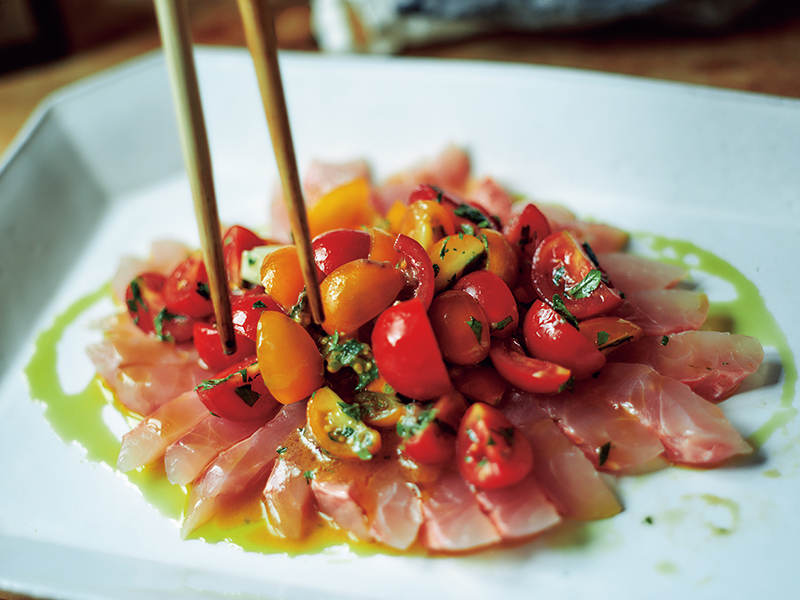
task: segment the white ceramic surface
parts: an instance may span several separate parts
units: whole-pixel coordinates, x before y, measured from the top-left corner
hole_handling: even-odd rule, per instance
[[[22,370],[30,359],[35,336],[70,304],[110,279],[122,254],[145,255],[153,238],[173,238],[196,244],[188,181],[183,174],[164,65],[156,54],[59,91],[39,109],[0,166],[0,590],[57,598],[450,598],[705,598],[792,597],[800,581],[796,564],[800,543],[800,429],[796,420],[777,430],[752,464],[708,472],[677,469],[617,483],[626,511],[610,521],[591,525],[565,545],[549,538],[514,549],[494,550],[463,558],[358,557],[341,549],[310,556],[260,555],[229,546],[181,540],[176,522],[162,516],[118,472],[86,460],[82,448],[61,442],[43,416],[43,407],[29,400]],[[337,160],[366,157],[380,178],[436,153],[450,141],[468,148],[475,169],[533,197],[561,202],[578,212],[632,230],[689,240],[730,262],[757,285],[798,357],[800,350],[796,256],[800,253],[800,101],[582,72],[524,66],[377,58],[336,58],[296,54],[281,57],[300,169],[314,158]],[[262,225],[276,172],[249,57],[239,50],[199,49],[198,62],[223,222]],[[766,421],[778,405],[781,383],[736,396],[723,407],[745,437]],[[70,330],[58,360],[65,388],[79,391],[93,373],[80,348],[91,338],[83,320]],[[714,527],[733,530],[728,535],[713,535]],[[727,500],[724,505],[705,502],[711,496]]]

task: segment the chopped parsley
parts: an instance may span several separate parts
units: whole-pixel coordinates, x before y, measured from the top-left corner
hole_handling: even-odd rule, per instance
[[[134,313],[138,312],[137,303],[147,313],[149,310],[142,296],[138,277],[131,281],[130,286],[133,298],[127,302],[129,310]]]
[[[356,373],[358,380],[356,391],[362,390],[379,377],[378,369],[374,361],[372,350],[368,344],[352,339],[340,342],[340,333],[336,332],[332,335],[321,338],[319,343],[321,352],[327,364],[328,371],[332,373],[338,372],[343,367],[349,367]]]
[[[475,224],[479,228],[491,228],[492,224],[488,221],[481,211],[467,204],[462,203],[457,207],[453,211],[456,216],[464,217]]]
[[[196,292],[202,297],[207,300],[211,299],[210,289],[208,283],[198,281],[196,288]]]
[[[483,326],[480,320],[476,319],[474,316],[470,316],[470,319],[466,322],[476,337],[479,344],[481,343],[481,339],[482,329]]]
[[[266,309],[268,308],[266,304],[263,301],[259,300],[252,305],[252,308],[255,309],[261,308]]]
[[[574,388],[574,377],[570,376],[568,380],[559,386],[558,393],[566,391],[573,392]]]
[[[473,225],[467,223],[463,223],[460,227],[461,229],[461,233],[473,236],[475,236],[475,229]]]
[[[491,330],[498,331],[503,329],[510,324],[513,320],[512,316],[509,316],[504,319],[496,323],[491,323]]]
[[[570,324],[577,328],[578,326],[578,321],[570,312],[567,308],[562,297],[557,293],[553,295],[551,304],[552,308],[564,318]]]
[[[648,515],[648,516],[645,517],[642,522],[644,524],[651,525],[655,522],[654,521],[653,517]]]
[[[255,392],[252,388],[251,384],[246,384],[241,386],[236,387],[235,392],[248,406],[252,407],[262,395],[257,392]]]
[[[660,342],[662,346],[666,346],[667,345],[669,341],[669,337],[666,335],[664,335],[661,340],[661,342]]]
[[[423,430],[436,418],[437,410],[434,408],[422,409],[419,404],[409,404],[401,417],[398,421],[396,427],[397,432],[402,438],[406,439],[415,435]]]
[[[245,383],[248,381],[247,368],[244,368],[233,373],[223,378],[202,380],[200,384],[195,387],[195,391],[200,390],[208,390],[229,380],[235,376],[240,375]],[[256,364],[254,361],[252,365]]]
[[[602,445],[598,450],[598,466],[602,466],[607,461],[611,447],[611,442],[609,441]]]
[[[310,484],[311,480],[314,479],[315,475],[313,471],[309,470],[308,470],[303,473],[303,475],[307,482],[307,484]]]
[[[602,347],[608,342],[609,338],[609,334],[607,332],[603,331],[598,331],[597,336],[597,346]]]
[[[154,332],[157,338],[162,341],[173,341],[174,339],[172,335],[164,332],[164,323],[183,318],[178,315],[170,313],[165,307],[160,310],[153,321],[154,327]]]
[[[564,265],[560,265],[553,273],[552,281],[554,285],[558,285],[561,281],[566,273],[566,269],[565,269]]]
[[[282,446],[276,449],[277,454],[281,455],[287,452],[288,448],[286,446]]]
[[[588,297],[593,292],[596,290],[602,281],[602,272],[598,269],[592,269],[580,282],[565,291],[572,299],[580,299]]]

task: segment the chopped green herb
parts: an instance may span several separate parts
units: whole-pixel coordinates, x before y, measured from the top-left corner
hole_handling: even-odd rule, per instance
[[[266,304],[263,301],[259,300],[252,305],[252,308],[256,309],[260,308],[264,308],[264,309],[268,308]]]
[[[660,342],[662,346],[666,346],[667,345],[669,341],[669,337],[666,335],[664,335],[661,340],[661,342]]]
[[[599,347],[603,346],[607,343],[609,339],[609,335],[607,332],[603,331],[599,331],[597,334],[597,343]]]
[[[252,389],[251,384],[244,384],[246,385],[238,386],[235,390],[236,394],[249,406],[252,407],[262,395]]]
[[[141,289],[139,283],[139,279],[138,277],[131,281],[130,286],[133,298],[133,299],[127,303],[132,313],[133,312],[137,312],[138,309],[136,307],[137,303],[146,312],[150,311],[149,310],[141,294]]]
[[[551,304],[552,308],[564,318],[570,324],[577,328],[578,326],[578,321],[569,311],[566,306],[562,297],[557,293],[553,295]]]
[[[500,430],[500,433],[509,445],[513,445],[515,437],[515,430],[513,426],[511,427],[507,427]]]
[[[643,520],[642,522],[643,524],[652,525],[654,522],[654,520],[652,516],[646,516]]]
[[[338,402],[339,408],[349,417],[354,420],[358,421],[362,421],[362,408],[360,404],[351,404],[344,402]]]
[[[280,447],[276,449],[276,451],[279,455],[281,455],[285,453],[288,449],[287,447],[283,446]]]
[[[490,228],[491,224],[485,217],[481,211],[467,204],[462,203],[452,211],[457,216],[463,217],[474,223],[478,228]]]
[[[553,272],[553,276],[552,280],[554,285],[558,285],[561,281],[566,273],[565,266],[561,265]]]
[[[586,242],[582,243],[582,247],[594,265],[599,268],[599,262],[593,250],[590,245]]]
[[[530,234],[531,229],[530,225],[523,225],[520,232],[520,238],[517,243],[523,251],[527,245],[534,241]]]
[[[197,293],[202,297],[207,300],[211,298],[209,285],[203,282],[198,282],[196,288]]]
[[[398,435],[405,439],[410,437],[422,431],[435,419],[437,412],[436,408],[422,409],[419,404],[407,404],[403,414],[397,423],[396,428]]]
[[[488,457],[483,456],[481,459],[478,463],[478,468],[482,468],[488,465],[489,461]]]
[[[481,339],[482,329],[483,326],[480,320],[476,319],[474,316],[470,316],[470,318],[467,322],[468,325],[473,332],[479,344],[481,343]]]
[[[164,306],[156,316],[153,322],[154,326],[154,332],[157,338],[162,341],[174,341],[172,335],[164,332],[164,324],[179,318],[179,316],[171,313]]]
[[[310,470],[306,470],[303,474],[308,484],[310,484],[310,482],[315,476],[314,472]]]
[[[212,411],[209,411],[209,413],[213,416],[217,418],[220,418],[219,415],[218,415]]]
[[[560,393],[566,391],[573,392],[574,388],[574,377],[570,375],[570,378],[559,387],[558,392]]]
[[[473,225],[467,223],[463,223],[460,227],[463,234],[471,235],[474,236],[475,234],[475,229]]]
[[[319,342],[320,350],[327,364],[327,370],[332,373],[338,372],[343,367],[350,367],[358,377],[358,383],[356,387],[356,391],[362,390],[379,377],[378,371],[371,348],[368,344],[352,339],[347,340],[340,344],[340,333],[336,332],[332,335],[321,338]]]
[[[599,448],[598,453],[598,466],[602,466],[607,461],[610,449],[611,449],[611,442],[609,441],[604,444]]]
[[[439,254],[439,258],[443,260],[447,252],[447,244],[449,240],[447,239],[446,238],[440,250]]]
[[[490,435],[487,440],[486,446],[496,446],[497,444],[492,436]]]
[[[431,266],[433,267],[434,277],[438,276],[439,272],[440,269],[438,264],[435,263]]]
[[[246,376],[247,372],[246,368],[235,372],[223,378],[202,380],[200,384],[195,387],[195,391],[200,390],[208,390],[229,380],[236,375],[240,375],[246,382]],[[250,366],[256,364],[255,360]]]
[[[513,320],[512,316],[509,316],[504,319],[496,323],[491,323],[491,330],[498,331],[503,329],[510,324]]]
[[[602,281],[602,273],[597,269],[592,269],[580,282],[565,291],[572,299],[580,299],[588,297],[595,290],[596,290]]]

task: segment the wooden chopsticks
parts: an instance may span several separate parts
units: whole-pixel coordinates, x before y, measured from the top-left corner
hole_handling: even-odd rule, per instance
[[[185,0],[154,0],[173,93],[185,163],[191,186],[199,232],[209,278],[209,286],[224,350],[228,355],[236,351],[236,344],[231,317],[231,312],[209,148],[192,50]],[[321,325],[324,316],[306,215],[277,56],[277,48],[271,11],[268,1],[239,0],[239,6],[261,93],[289,214],[294,241],[297,246],[309,304],[314,321]]]

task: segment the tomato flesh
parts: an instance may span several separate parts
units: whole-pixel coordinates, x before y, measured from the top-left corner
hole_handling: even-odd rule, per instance
[[[255,358],[251,357],[223,370],[210,379],[204,381],[196,388],[198,395],[207,408],[215,415],[222,418],[238,421],[252,421],[266,418],[276,413],[280,406],[265,385]]]
[[[133,321],[143,332],[153,334],[162,341],[184,342],[192,339],[194,319],[188,316],[176,314],[168,310],[165,305],[164,288],[167,278],[163,274],[152,272],[146,272],[134,278],[128,286],[125,299],[127,310]]]
[[[394,247],[401,255],[400,269],[411,282],[413,291],[411,296],[419,299],[426,310],[430,307],[434,293],[434,278],[432,262],[424,248],[416,240],[400,233],[394,243]]]
[[[251,250],[256,247],[261,246],[268,245],[268,241],[262,238],[248,228],[238,225],[234,225],[228,229],[222,237],[223,243],[223,258],[225,263],[229,281],[236,286],[240,286],[242,282],[241,277],[241,258],[244,251]]]
[[[200,319],[204,318],[212,314],[214,309],[209,288],[209,280],[202,252],[197,251],[180,264],[169,276],[164,285],[164,297],[167,309],[172,312]]]
[[[534,256],[535,251],[541,242],[551,234],[551,228],[544,214],[533,204],[528,204],[504,226],[503,233],[511,244],[515,246],[522,255],[529,260]]]
[[[236,341],[236,351],[231,354],[225,354],[220,332],[215,325],[202,322],[195,322],[193,329],[193,338],[195,347],[204,363],[213,371],[220,371],[249,357],[254,357],[256,350],[255,342],[235,330],[234,333]]]
[[[571,376],[571,370],[551,362],[530,357],[526,355],[518,341],[514,338],[493,339],[489,355],[492,363],[500,374],[511,384],[523,390],[535,393],[551,393],[559,391],[569,380]]]

